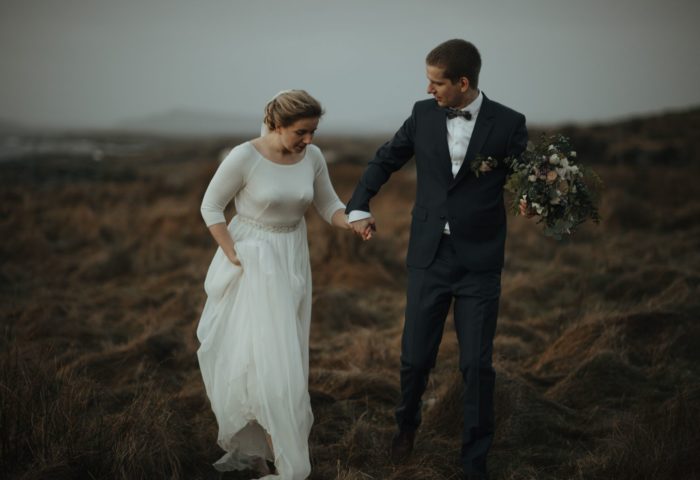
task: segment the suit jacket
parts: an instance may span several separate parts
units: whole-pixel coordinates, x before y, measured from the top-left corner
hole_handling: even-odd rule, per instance
[[[464,161],[457,175],[453,177],[447,141],[446,112],[432,99],[416,102],[411,114],[391,140],[380,147],[364,172],[347,206],[347,212],[354,210],[370,211],[369,202],[391,175],[414,156],[417,171],[416,199],[412,211],[412,219],[407,257],[408,267],[425,268],[433,261],[446,222],[449,221],[451,234],[459,259],[467,269],[478,271],[502,269],[506,234],[506,215],[503,197],[503,187],[509,171],[502,165],[477,177],[471,172],[470,165],[477,155],[502,159],[509,156],[520,156],[526,147],[528,139],[525,116],[484,96]]]

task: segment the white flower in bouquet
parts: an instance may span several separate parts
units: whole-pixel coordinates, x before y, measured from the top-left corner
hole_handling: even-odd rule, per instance
[[[559,156],[556,154],[554,154],[549,157],[549,163],[553,165],[556,165],[560,163]]]

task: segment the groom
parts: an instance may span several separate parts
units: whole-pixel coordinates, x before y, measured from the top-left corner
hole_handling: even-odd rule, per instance
[[[391,444],[391,459],[395,464],[406,460],[412,451],[415,433],[421,422],[421,397],[425,391],[430,370],[434,367],[447,313],[454,299],[454,320],[460,348],[459,366],[464,382],[464,419],[461,454],[466,479],[487,479],[486,457],[494,435],[493,399],[495,374],[492,364],[493,339],[496,326],[506,230],[503,188],[508,172],[504,166],[497,166],[476,176],[469,167],[476,158],[519,156],[525,149],[528,137],[523,115],[489,99],[478,88],[481,59],[478,49],[470,42],[455,38],[438,45],[426,56],[427,91],[433,98],[415,103],[411,114],[391,140],[379,148],[360,179],[346,210],[353,229],[366,240],[371,237],[375,222],[370,213],[369,202],[391,175],[415,156],[417,183],[407,256],[408,276],[407,299],[401,351],[401,400],[396,412],[398,430]]]

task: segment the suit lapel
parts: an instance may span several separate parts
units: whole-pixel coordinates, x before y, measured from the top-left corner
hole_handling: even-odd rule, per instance
[[[450,188],[457,184],[466,174],[472,174],[470,165],[482,148],[490,132],[494,122],[494,117],[491,111],[488,98],[484,94],[483,102],[477,117],[475,126],[468,147],[464,160],[457,174],[451,184]]]

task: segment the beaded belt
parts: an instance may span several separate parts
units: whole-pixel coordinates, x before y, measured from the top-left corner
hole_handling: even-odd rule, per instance
[[[248,217],[240,215],[236,215],[236,217],[239,221],[260,229],[273,232],[292,232],[298,228],[300,221],[294,224],[286,225],[277,225],[265,224],[257,221]]]

